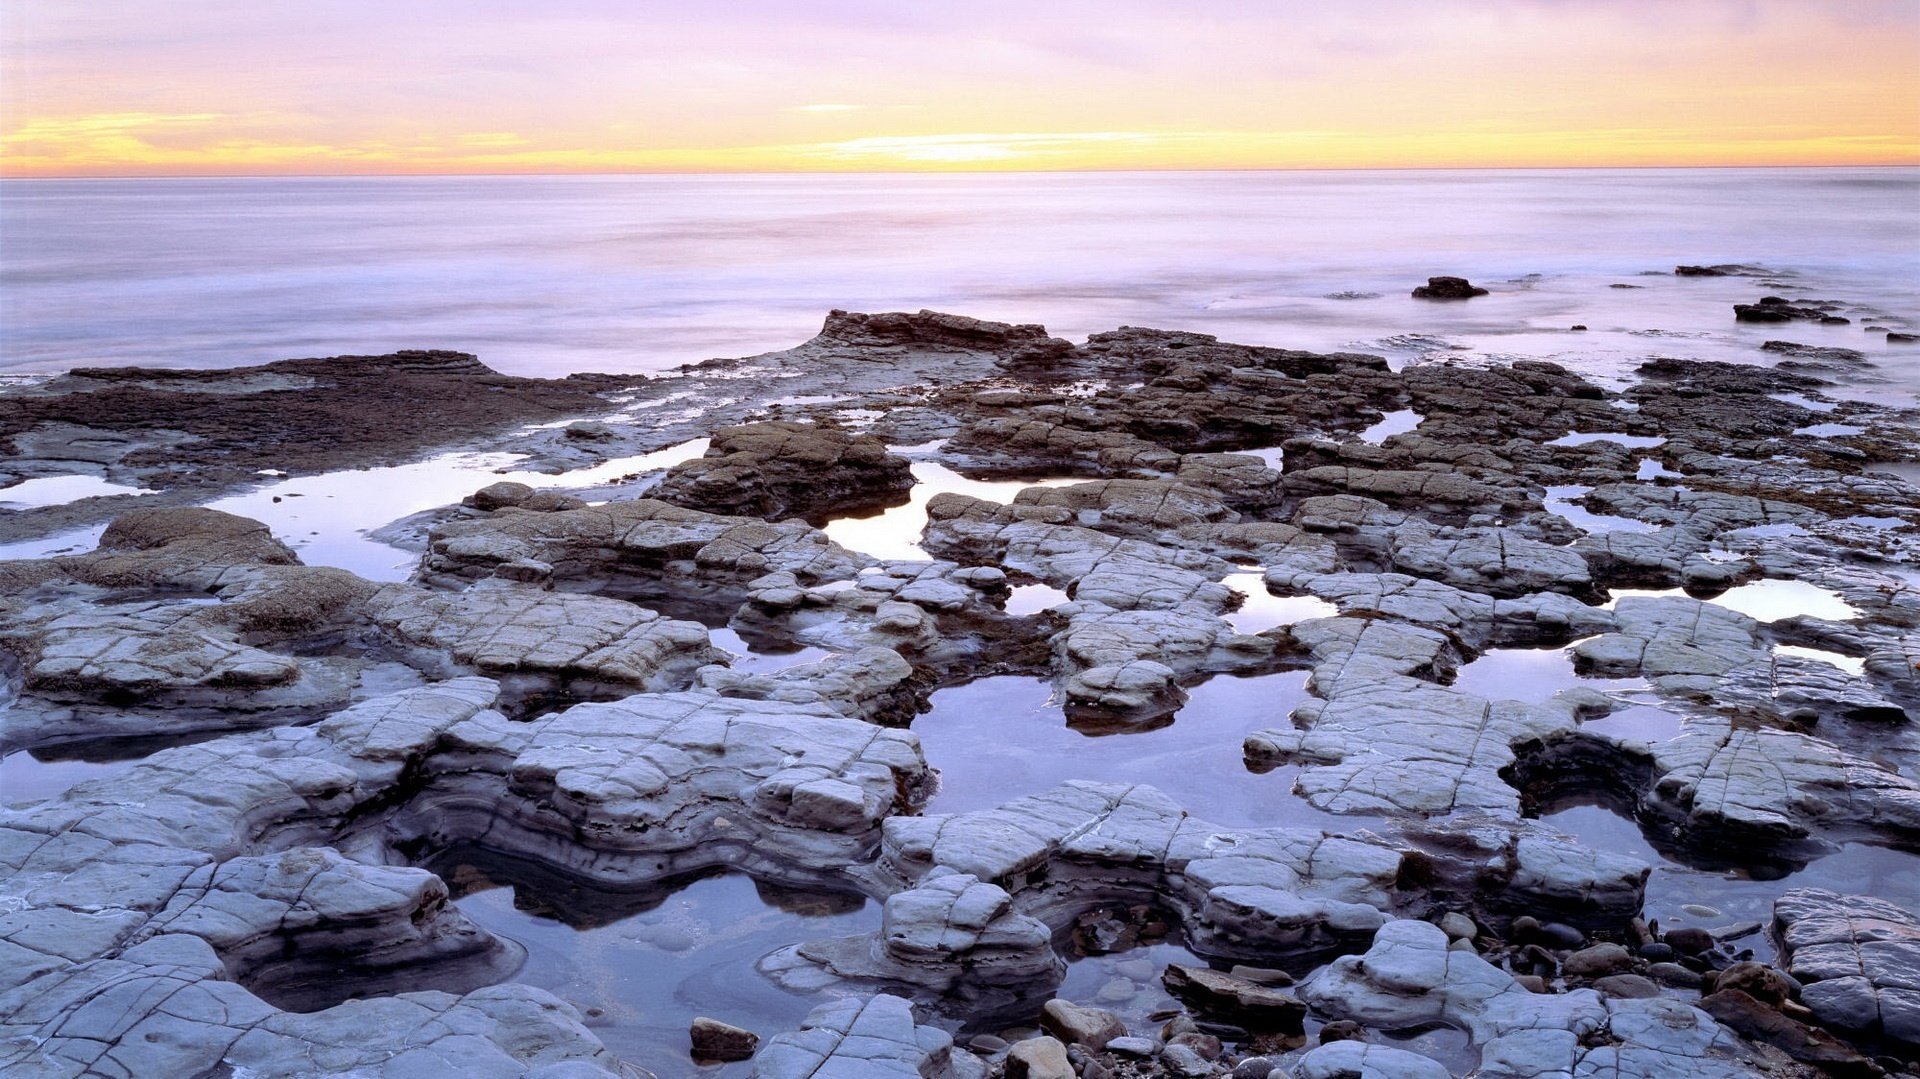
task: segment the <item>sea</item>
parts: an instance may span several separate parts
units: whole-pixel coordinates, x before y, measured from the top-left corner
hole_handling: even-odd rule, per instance
[[[1920,348],[1891,346],[1868,326],[1912,330],[1920,323],[1920,168],[394,177],[0,180],[0,374],[47,373],[82,365],[242,366],[278,359],[434,347],[470,351],[498,370],[524,375],[661,371],[691,361],[787,348],[812,336],[828,310],[946,310],[1000,321],[1037,322],[1073,340],[1122,325],[1189,329],[1251,344],[1380,352],[1396,363],[1545,357],[1609,378],[1654,355],[1755,361],[1769,338],[1865,349],[1896,396],[1920,389]],[[1848,303],[1849,326],[1736,325],[1730,306],[1770,294]],[[1410,288],[1440,274],[1466,276],[1492,293],[1462,304],[1413,301]],[[1760,266],[1770,277],[1674,278],[1676,264]]]

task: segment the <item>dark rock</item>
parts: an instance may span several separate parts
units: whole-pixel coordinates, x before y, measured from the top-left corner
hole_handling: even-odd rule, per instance
[[[1792,985],[1786,977],[1766,964],[1754,962],[1738,962],[1719,973],[1715,981],[1715,992],[1738,990],[1768,1005],[1779,1007],[1792,996]]]
[[[1631,953],[1621,945],[1610,943],[1600,943],[1572,953],[1562,962],[1562,972],[1570,976],[1592,978],[1616,973],[1630,968],[1634,961]]]
[[[1593,983],[1593,988],[1611,997],[1626,999],[1645,999],[1660,996],[1660,988],[1655,982],[1644,976],[1628,973],[1609,975],[1598,979]]]
[[[1651,962],[1670,962],[1675,958],[1676,952],[1672,946],[1663,942],[1654,941],[1644,944],[1637,950],[1640,957]]]
[[[1702,974],[1673,962],[1655,962],[1648,967],[1647,975],[1661,984],[1681,989],[1700,989],[1705,981]]]
[[[1688,277],[1759,276],[1765,272],[1758,267],[1738,264],[1719,264],[1715,265],[1685,265],[1677,266],[1674,271],[1675,276]]]
[[[1326,1044],[1347,1040],[1364,1040],[1366,1031],[1359,1023],[1351,1020],[1334,1020],[1323,1025],[1318,1033],[1319,1044]]]
[[[1905,343],[1920,342],[1920,334],[1896,331],[1888,331],[1885,336],[1887,341],[1891,343]]]
[[[1218,1059],[1223,1051],[1221,1040],[1213,1034],[1195,1031],[1179,1034],[1169,1041],[1169,1046],[1183,1046],[1192,1050],[1203,1058],[1210,1061]]]
[[[1488,290],[1471,285],[1465,278],[1447,276],[1429,277],[1427,285],[1415,288],[1411,293],[1414,298],[1437,300],[1455,300],[1471,298],[1488,294]]]
[[[752,1032],[708,1017],[696,1017],[690,1026],[691,1054],[697,1060],[728,1062],[750,1059],[758,1046],[759,1038]]]
[[[776,421],[722,428],[714,433],[705,456],[673,466],[653,493],[660,500],[708,512],[777,520],[798,516],[817,523],[832,515],[904,502],[914,481],[908,460],[889,453],[885,441],[871,435],[856,435],[811,424]]]
[[[1540,927],[1538,940],[1542,943],[1554,948],[1571,949],[1582,947],[1586,940],[1585,934],[1575,927],[1562,923],[1546,923]]]
[[[1682,927],[1667,930],[1662,940],[1678,954],[1684,956],[1698,955],[1712,949],[1715,943],[1713,936],[1708,930],[1695,927]]]
[[[1794,1020],[1769,1005],[1737,989],[1716,990],[1701,1000],[1698,1007],[1744,1037],[1775,1046],[1796,1060],[1820,1066],[1828,1074],[1841,1077],[1877,1077],[1883,1074],[1881,1069],[1857,1050],[1824,1031]]]
[[[1297,998],[1273,988],[1242,978],[1200,967],[1170,964],[1163,973],[1162,980],[1167,990],[1200,1012],[1245,1025],[1250,1029],[1295,1034],[1302,1033],[1305,1007]]]

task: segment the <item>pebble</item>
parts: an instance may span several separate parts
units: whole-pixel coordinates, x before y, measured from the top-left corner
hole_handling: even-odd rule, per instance
[[[1358,1022],[1350,1020],[1335,1020],[1322,1026],[1318,1034],[1319,1044],[1326,1044],[1347,1040],[1364,1040],[1365,1031]]]
[[[1223,1052],[1223,1047],[1220,1039],[1213,1035],[1196,1031],[1180,1034],[1169,1040],[1169,1046],[1183,1046],[1193,1051],[1206,1060],[1217,1060]]]
[[[1543,942],[1558,948],[1579,948],[1586,943],[1585,934],[1575,927],[1562,923],[1547,923],[1540,927],[1540,936]]]
[[[1735,941],[1759,933],[1762,927],[1758,921],[1746,921],[1718,927],[1710,930],[1711,936],[1720,941]]]
[[[1639,957],[1654,962],[1671,962],[1676,955],[1675,948],[1665,943],[1656,941],[1643,944],[1638,950]]]
[[[1117,1055],[1141,1058],[1151,1057],[1159,1052],[1160,1044],[1156,1039],[1134,1036],[1128,1036],[1111,1039],[1106,1046],[1108,1051]]]
[[[1703,984],[1702,974],[1673,962],[1656,962],[1647,967],[1647,974],[1656,981],[1662,984],[1682,989],[1697,989]]]
[[[1096,1000],[1102,1003],[1121,1003],[1132,999],[1137,994],[1139,986],[1134,982],[1122,976],[1108,980],[1096,993]]]
[[[985,1055],[991,1055],[1005,1051],[1010,1045],[1005,1039],[991,1034],[980,1034],[972,1037],[967,1043],[968,1048],[973,1051]]]
[[[1633,962],[1633,955],[1621,945],[1610,943],[1600,943],[1570,954],[1562,964],[1562,971],[1569,976],[1594,977],[1617,973],[1630,967]]]
[[[1719,909],[1701,904],[1687,903],[1681,905],[1679,909],[1690,916],[1701,918],[1713,918],[1720,917],[1722,913]]]
[[[1234,1068],[1232,1074],[1233,1079],[1265,1079],[1276,1066],[1271,1060],[1262,1056],[1253,1056],[1240,1061]]]
[[[1473,919],[1459,912],[1447,912],[1439,921],[1439,926],[1451,938],[1458,940],[1470,940],[1478,935],[1478,928]]]
[[[1149,981],[1155,977],[1157,970],[1153,962],[1146,959],[1133,959],[1117,963],[1114,967],[1115,973],[1138,982]]]
[[[1595,981],[1593,987],[1607,996],[1626,999],[1645,999],[1660,996],[1660,990],[1657,984],[1648,978],[1637,974],[1623,973],[1606,976]]]
[[[1212,1070],[1211,1064],[1191,1048],[1183,1045],[1170,1045],[1163,1052],[1160,1058],[1163,1064],[1173,1073],[1194,1079],[1209,1075]]]
[[[1697,955],[1713,947],[1714,941],[1712,935],[1705,929],[1683,927],[1667,930],[1664,936],[1664,942],[1680,955]]]

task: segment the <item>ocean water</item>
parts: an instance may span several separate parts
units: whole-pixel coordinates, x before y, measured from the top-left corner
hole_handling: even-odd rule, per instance
[[[1399,363],[1446,355],[1555,358],[1605,376],[1653,354],[1751,360],[1770,337],[1868,349],[1907,392],[1919,387],[1920,351],[1861,331],[1869,323],[1911,328],[1920,316],[1920,168],[752,176],[463,177],[0,181],[0,371],[51,372],[86,363],[226,367],[289,357],[440,347],[468,350],[508,372],[656,371],[689,361],[788,347],[812,335],[827,310],[941,309],[1008,321],[1035,321],[1074,339],[1123,324],[1195,329],[1250,343],[1380,351]],[[1767,293],[1840,299],[1878,316],[1843,327],[1735,325],[1729,306]],[[1495,295],[1452,305],[1411,300],[1409,289],[1434,274],[1467,275]],[[1781,283],[1653,276],[1682,263],[1754,263],[1782,272]]]

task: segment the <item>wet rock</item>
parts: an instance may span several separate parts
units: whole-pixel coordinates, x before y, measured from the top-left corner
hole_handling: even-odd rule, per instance
[[[1689,927],[1676,927],[1666,931],[1661,940],[1681,956],[1693,956],[1705,952],[1714,947],[1715,942],[1711,933],[1705,929]]]
[[[1162,974],[1163,983],[1169,991],[1202,1013],[1254,1029],[1300,1034],[1306,1009],[1297,998],[1269,987],[1206,968],[1171,963]]]
[[[1685,989],[1698,989],[1704,984],[1701,974],[1677,963],[1663,961],[1650,964],[1647,970],[1648,976],[1663,985]]]
[[[1652,980],[1639,974],[1624,973],[1609,975],[1595,979],[1593,988],[1607,996],[1630,999],[1645,999],[1660,996],[1659,986]]]
[[[686,507],[724,515],[758,517],[773,520],[797,517],[819,522],[830,516],[904,502],[914,482],[907,460],[889,453],[883,440],[871,435],[856,435],[812,424],[778,421],[716,429],[704,457],[673,466],[653,492],[657,498]]]
[[[1779,323],[1795,321],[1825,322],[1829,320],[1846,321],[1831,313],[1835,305],[1813,302],[1795,305],[1780,297],[1768,296],[1753,304],[1734,304],[1736,321],[1754,323]]]
[[[1488,294],[1488,290],[1471,285],[1466,278],[1441,276],[1429,278],[1425,286],[1416,287],[1412,292],[1413,298],[1440,300],[1450,300],[1465,299]]]
[[[1366,1031],[1359,1023],[1345,1019],[1337,1019],[1323,1024],[1318,1034],[1318,1042],[1323,1045],[1341,1041],[1359,1041],[1365,1039]]]
[[[1057,998],[1047,1002],[1042,1011],[1041,1026],[1068,1045],[1082,1044],[1096,1051],[1104,1050],[1114,1038],[1123,1037],[1128,1033],[1125,1023],[1114,1013],[1099,1009],[1084,1007]]]
[[[1793,889],[1774,901],[1774,921],[1789,973],[1804,986],[1801,998],[1823,1024],[1847,1032],[1878,1033],[1892,1042],[1920,1048],[1920,917],[1896,904],[1866,896],[1848,896],[1820,889]]]
[[[1297,1060],[1291,1073],[1297,1079],[1436,1079],[1447,1079],[1452,1073],[1435,1059],[1404,1050],[1351,1040],[1341,1040],[1312,1049]]]
[[[1108,1051],[1120,1056],[1144,1059],[1157,1055],[1161,1047],[1157,1040],[1147,1037],[1125,1036],[1110,1039],[1105,1047]]]
[[[983,1079],[986,1066],[971,1054],[953,1052],[952,1037],[934,1027],[917,1025],[909,1001],[885,994],[866,999],[838,1000],[818,1006],[807,1017],[798,1030],[773,1036],[753,1060],[752,1074],[759,1079],[808,1079],[815,1076],[854,1074],[881,1079]],[[1061,1051],[1058,1064],[1067,1064]]]
[[[1717,990],[1701,999],[1700,1008],[1742,1036],[1775,1046],[1796,1060],[1817,1065],[1830,1075],[1871,1077],[1883,1074],[1881,1069],[1857,1050],[1822,1030],[1796,1021],[1768,1005],[1737,989]]]
[[[1570,976],[1592,978],[1620,972],[1632,966],[1633,960],[1631,953],[1618,944],[1602,943],[1593,945],[1570,954],[1562,961],[1562,972]]]
[[[708,1017],[696,1017],[690,1026],[691,1054],[698,1061],[714,1061],[727,1062],[751,1059],[759,1041],[758,1036],[750,1031]]]
[[[1005,1064],[1006,1079],[1074,1079],[1075,1072],[1069,1060],[1066,1048],[1057,1038],[1043,1036],[1015,1043],[1009,1050]]]
[[[1214,1067],[1205,1057],[1186,1045],[1170,1044],[1161,1052],[1160,1061],[1169,1073],[1191,1079],[1197,1079],[1213,1074]]]
[[[1402,1028],[1443,1021],[1469,1031],[1483,1053],[1480,1074],[1495,1076],[1537,1075],[1547,1071],[1748,1076],[1755,1074],[1727,1056],[1737,1045],[1705,1012],[1665,999],[1607,999],[1589,989],[1544,996],[1528,992],[1509,975],[1476,956],[1450,952],[1445,932],[1425,922],[1395,920],[1382,928],[1365,955],[1340,957],[1300,985],[1301,998],[1320,1012],[1378,1027]],[[1599,1039],[1579,1033],[1603,1031],[1611,1036]]]
[[[1675,276],[1688,277],[1755,276],[1764,276],[1766,271],[1759,267],[1741,264],[1718,264],[1714,265],[1678,265],[1673,272]]]

